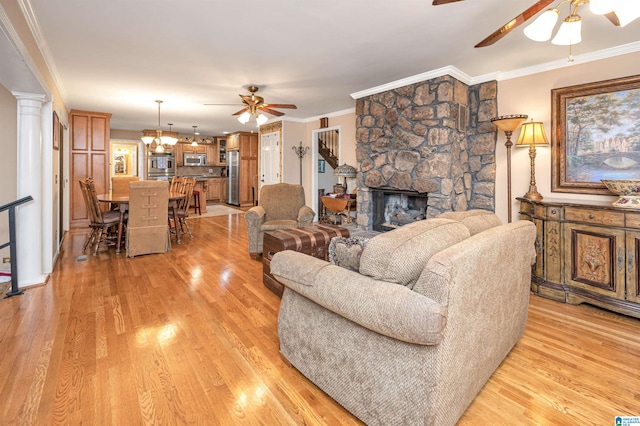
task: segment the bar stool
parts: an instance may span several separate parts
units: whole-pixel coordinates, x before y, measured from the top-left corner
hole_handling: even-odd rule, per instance
[[[194,210],[194,214],[197,213],[200,215],[201,215],[201,208],[200,204],[199,191],[193,191],[194,202],[193,205]]]

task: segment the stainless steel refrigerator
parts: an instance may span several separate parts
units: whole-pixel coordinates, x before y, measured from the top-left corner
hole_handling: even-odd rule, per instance
[[[228,184],[227,193],[227,198],[226,202],[232,205],[239,206],[239,151],[228,151],[227,154],[227,161],[228,169],[227,186]]]

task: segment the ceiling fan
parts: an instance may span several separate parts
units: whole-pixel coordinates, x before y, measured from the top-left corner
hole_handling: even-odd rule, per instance
[[[476,48],[489,46],[495,43],[516,28],[534,16],[552,3],[558,0],[538,0],[534,4],[498,29],[474,46]],[[620,26],[620,22],[618,16],[613,12],[604,14],[615,26]],[[432,5],[437,6],[465,0],[433,0]],[[572,7],[577,7],[589,2],[589,0],[568,0],[565,2],[570,2]]]
[[[244,106],[241,110],[236,112],[231,116],[238,116],[247,113],[252,115],[256,115],[260,111],[276,116],[281,116],[285,114],[272,108],[287,109],[297,109],[296,105],[292,104],[273,104],[265,103],[263,97],[255,95],[259,88],[252,85],[247,87],[247,90],[251,93],[248,95],[239,95]],[[204,104],[207,105],[232,105],[230,104]]]

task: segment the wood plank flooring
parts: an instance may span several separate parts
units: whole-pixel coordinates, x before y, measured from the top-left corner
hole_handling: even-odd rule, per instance
[[[243,214],[189,220],[195,239],[186,238],[165,255],[143,256],[131,259],[102,247],[98,255],[79,262],[85,231],[73,230],[65,239],[62,253],[48,285],[28,289],[23,295],[0,301],[0,423],[20,425],[82,424],[101,425],[157,424],[162,425],[190,424],[213,425],[245,424],[268,425],[355,425],[361,423],[279,358],[276,326],[279,299],[262,285],[262,263],[249,259]],[[585,305],[571,306],[532,296],[526,333],[460,420],[459,425],[613,425],[615,415],[640,415],[640,321]]]

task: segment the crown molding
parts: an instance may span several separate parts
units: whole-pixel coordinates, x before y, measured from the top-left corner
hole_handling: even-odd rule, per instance
[[[357,99],[391,90],[408,85],[421,82],[446,75],[453,77],[462,82],[468,85],[474,85],[494,80],[499,81],[522,77],[539,73],[568,67],[623,55],[640,51],[640,41],[631,43],[597,51],[574,56],[574,62],[569,62],[565,59],[561,59],[515,70],[509,71],[489,73],[472,77],[453,66],[448,66],[398,80],[368,89],[353,93],[350,95],[353,99]]]
[[[17,2],[23,14],[29,28],[34,38],[55,85],[63,103],[63,104],[68,105],[68,97],[63,85],[52,55],[49,49],[38,21],[29,0],[18,0]],[[23,58],[30,57],[29,55],[23,55]]]
[[[470,76],[453,66],[447,66],[437,69],[381,85],[350,94],[353,99],[357,99],[391,90],[408,85],[421,82],[435,78],[447,75],[451,76],[467,84],[471,84],[472,79]]]
[[[52,99],[52,94],[47,85],[45,79],[36,65],[13,25],[4,8],[0,4],[0,38],[3,33],[10,46],[20,59],[21,64],[17,66],[17,62],[12,62],[11,65],[15,65],[21,69],[15,69],[17,75],[23,72],[30,74],[33,78],[33,84],[28,83],[29,77],[19,79],[23,83],[27,83],[30,88],[35,92],[38,85],[37,91],[44,94],[47,98]],[[11,58],[3,58],[8,61],[11,61]],[[18,84],[21,86],[24,84]]]

